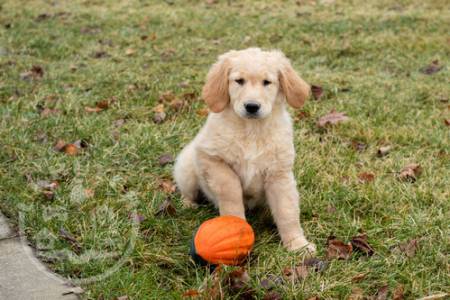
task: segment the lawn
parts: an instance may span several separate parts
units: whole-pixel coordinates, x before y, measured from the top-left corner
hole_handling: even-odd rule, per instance
[[[363,231],[376,253],[370,258],[355,251],[348,260],[327,259],[328,266],[319,272],[310,271],[304,280],[291,280],[282,275],[284,269],[301,263],[302,255],[284,251],[272,222],[255,214],[248,217],[256,233],[256,245],[245,267],[251,279],[247,284],[260,299],[266,294],[264,279],[275,279],[272,289],[284,299],[341,299],[374,296],[386,285],[389,297],[403,287],[404,299],[413,299],[449,291],[450,149],[449,120],[450,114],[448,70],[450,14],[447,1],[177,1],[111,1],[103,0],[65,1],[41,1],[5,0],[0,6],[0,208],[28,238],[40,257],[52,270],[82,285],[85,299],[112,299],[127,295],[129,299],[180,299],[187,290],[198,290],[205,299],[214,294],[214,285],[219,282],[205,269],[195,266],[187,255],[192,234],[201,222],[218,214],[211,206],[204,206],[196,210],[184,208],[170,181],[173,163],[159,162],[162,155],[176,155],[194,136],[205,121],[205,106],[199,95],[207,71],[218,55],[228,50],[256,46],[283,50],[306,81],[323,89],[323,95],[309,101],[301,110],[291,111],[295,121],[296,164],[295,173],[301,198],[301,220],[308,238],[318,246],[318,258],[326,260],[328,236],[333,235],[345,242]],[[349,121],[324,128],[318,128],[317,119],[333,110],[348,115]],[[419,164],[421,169],[413,178],[402,179],[401,170],[410,163]],[[224,297],[241,297],[224,282],[219,293]],[[377,156],[378,149],[385,146],[392,147],[387,155]],[[175,208],[161,209],[161,203],[170,198]],[[227,267],[218,272],[224,277],[235,268]],[[77,145],[64,146],[59,140]]]

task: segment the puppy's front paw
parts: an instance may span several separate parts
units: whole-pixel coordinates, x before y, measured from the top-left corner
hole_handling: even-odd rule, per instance
[[[193,209],[198,208],[198,204],[193,200],[189,198],[182,196],[182,204],[184,208],[188,208]]]
[[[301,237],[302,238],[297,238],[293,240],[286,244],[286,247],[288,251],[300,251],[304,250],[308,252],[310,255],[314,255],[316,252],[316,248],[315,244],[308,242],[305,238]]]

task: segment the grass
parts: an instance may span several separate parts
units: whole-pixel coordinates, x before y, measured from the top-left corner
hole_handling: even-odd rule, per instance
[[[230,49],[254,46],[282,49],[307,81],[324,88],[326,94],[318,101],[310,100],[302,110],[309,116],[295,122],[296,163],[295,172],[302,200],[301,211],[302,224],[309,238],[318,245],[319,256],[324,256],[326,239],[331,233],[346,241],[363,230],[377,253],[369,259],[355,255],[348,261],[333,260],[324,272],[312,274],[302,282],[279,285],[275,289],[286,299],[307,299],[315,295],[323,299],[345,299],[358,287],[365,296],[374,295],[381,286],[387,284],[391,294],[398,285],[404,285],[406,300],[449,290],[449,217],[450,182],[449,127],[443,123],[449,116],[448,66],[430,76],[418,71],[435,59],[444,66],[449,64],[449,13],[446,1],[251,1],[219,1],[215,4],[193,1],[109,1],[95,0],[58,2],[5,0],[0,6],[0,208],[23,230],[42,258],[56,272],[71,278],[86,278],[103,273],[124,257],[121,265],[107,278],[82,284],[87,299],[112,299],[126,294],[131,299],[180,299],[184,291],[201,287],[208,273],[190,262],[186,253],[192,233],[201,222],[217,214],[210,206],[195,210],[182,209],[178,194],[172,195],[177,211],[176,216],[154,216],[167,195],[159,186],[160,181],[171,177],[171,165],[159,166],[158,157],[165,153],[176,154],[198,131],[205,119],[196,112],[205,106],[201,101],[191,101],[180,111],[166,108],[167,118],[161,125],[153,122],[153,109],[163,91],[171,91],[179,97],[190,92],[199,94],[206,72],[217,56]],[[248,267],[252,286],[261,298],[264,293],[258,282],[270,274],[280,274],[284,267],[300,262],[300,255],[285,252],[274,229],[256,216],[249,216],[258,238]],[[90,145],[76,157],[53,151],[53,145],[59,138],[69,142],[84,138]],[[318,130],[316,120],[333,109],[347,113],[351,120],[334,128]],[[396,175],[407,163],[420,163],[423,172],[414,183],[399,181]],[[394,246],[413,239],[420,239],[418,250],[412,258],[391,250]],[[56,180],[60,183],[52,200],[46,199],[36,184],[39,180]],[[84,107],[113,96],[115,100],[109,109],[99,113],[86,113]],[[20,79],[35,64],[44,69],[43,77]],[[361,184],[356,176],[362,172],[370,172],[376,175],[374,182]],[[382,159],[375,156],[378,146],[393,145],[391,153]],[[40,116],[39,106],[61,110],[47,117]],[[129,217],[135,212],[146,219],[133,225]],[[357,151],[351,147],[353,140],[365,144],[365,149]],[[351,281],[360,272],[368,274],[360,283]],[[60,233],[63,227],[75,240]],[[119,119],[126,119],[124,126],[116,126]],[[85,189],[93,190],[94,196],[86,196]],[[95,257],[95,251],[112,255]]]

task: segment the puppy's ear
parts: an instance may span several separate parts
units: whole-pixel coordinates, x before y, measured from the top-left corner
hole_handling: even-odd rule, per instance
[[[278,53],[282,56],[281,59],[281,68],[279,74],[279,80],[281,87],[281,89],[285,96],[287,101],[292,107],[297,108],[301,108],[308,97],[310,93],[310,87],[295,71],[291,65],[290,61],[282,53]]]
[[[230,63],[228,59],[224,54],[218,58],[220,59],[211,67],[207,76],[206,82],[202,90],[202,97],[208,106],[211,111],[217,113],[223,111],[228,104],[229,100],[228,83],[228,76],[230,67]]]

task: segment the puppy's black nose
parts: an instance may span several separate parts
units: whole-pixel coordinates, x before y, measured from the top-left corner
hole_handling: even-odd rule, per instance
[[[244,104],[245,110],[250,114],[256,114],[260,108],[260,104],[255,102],[248,102]]]

